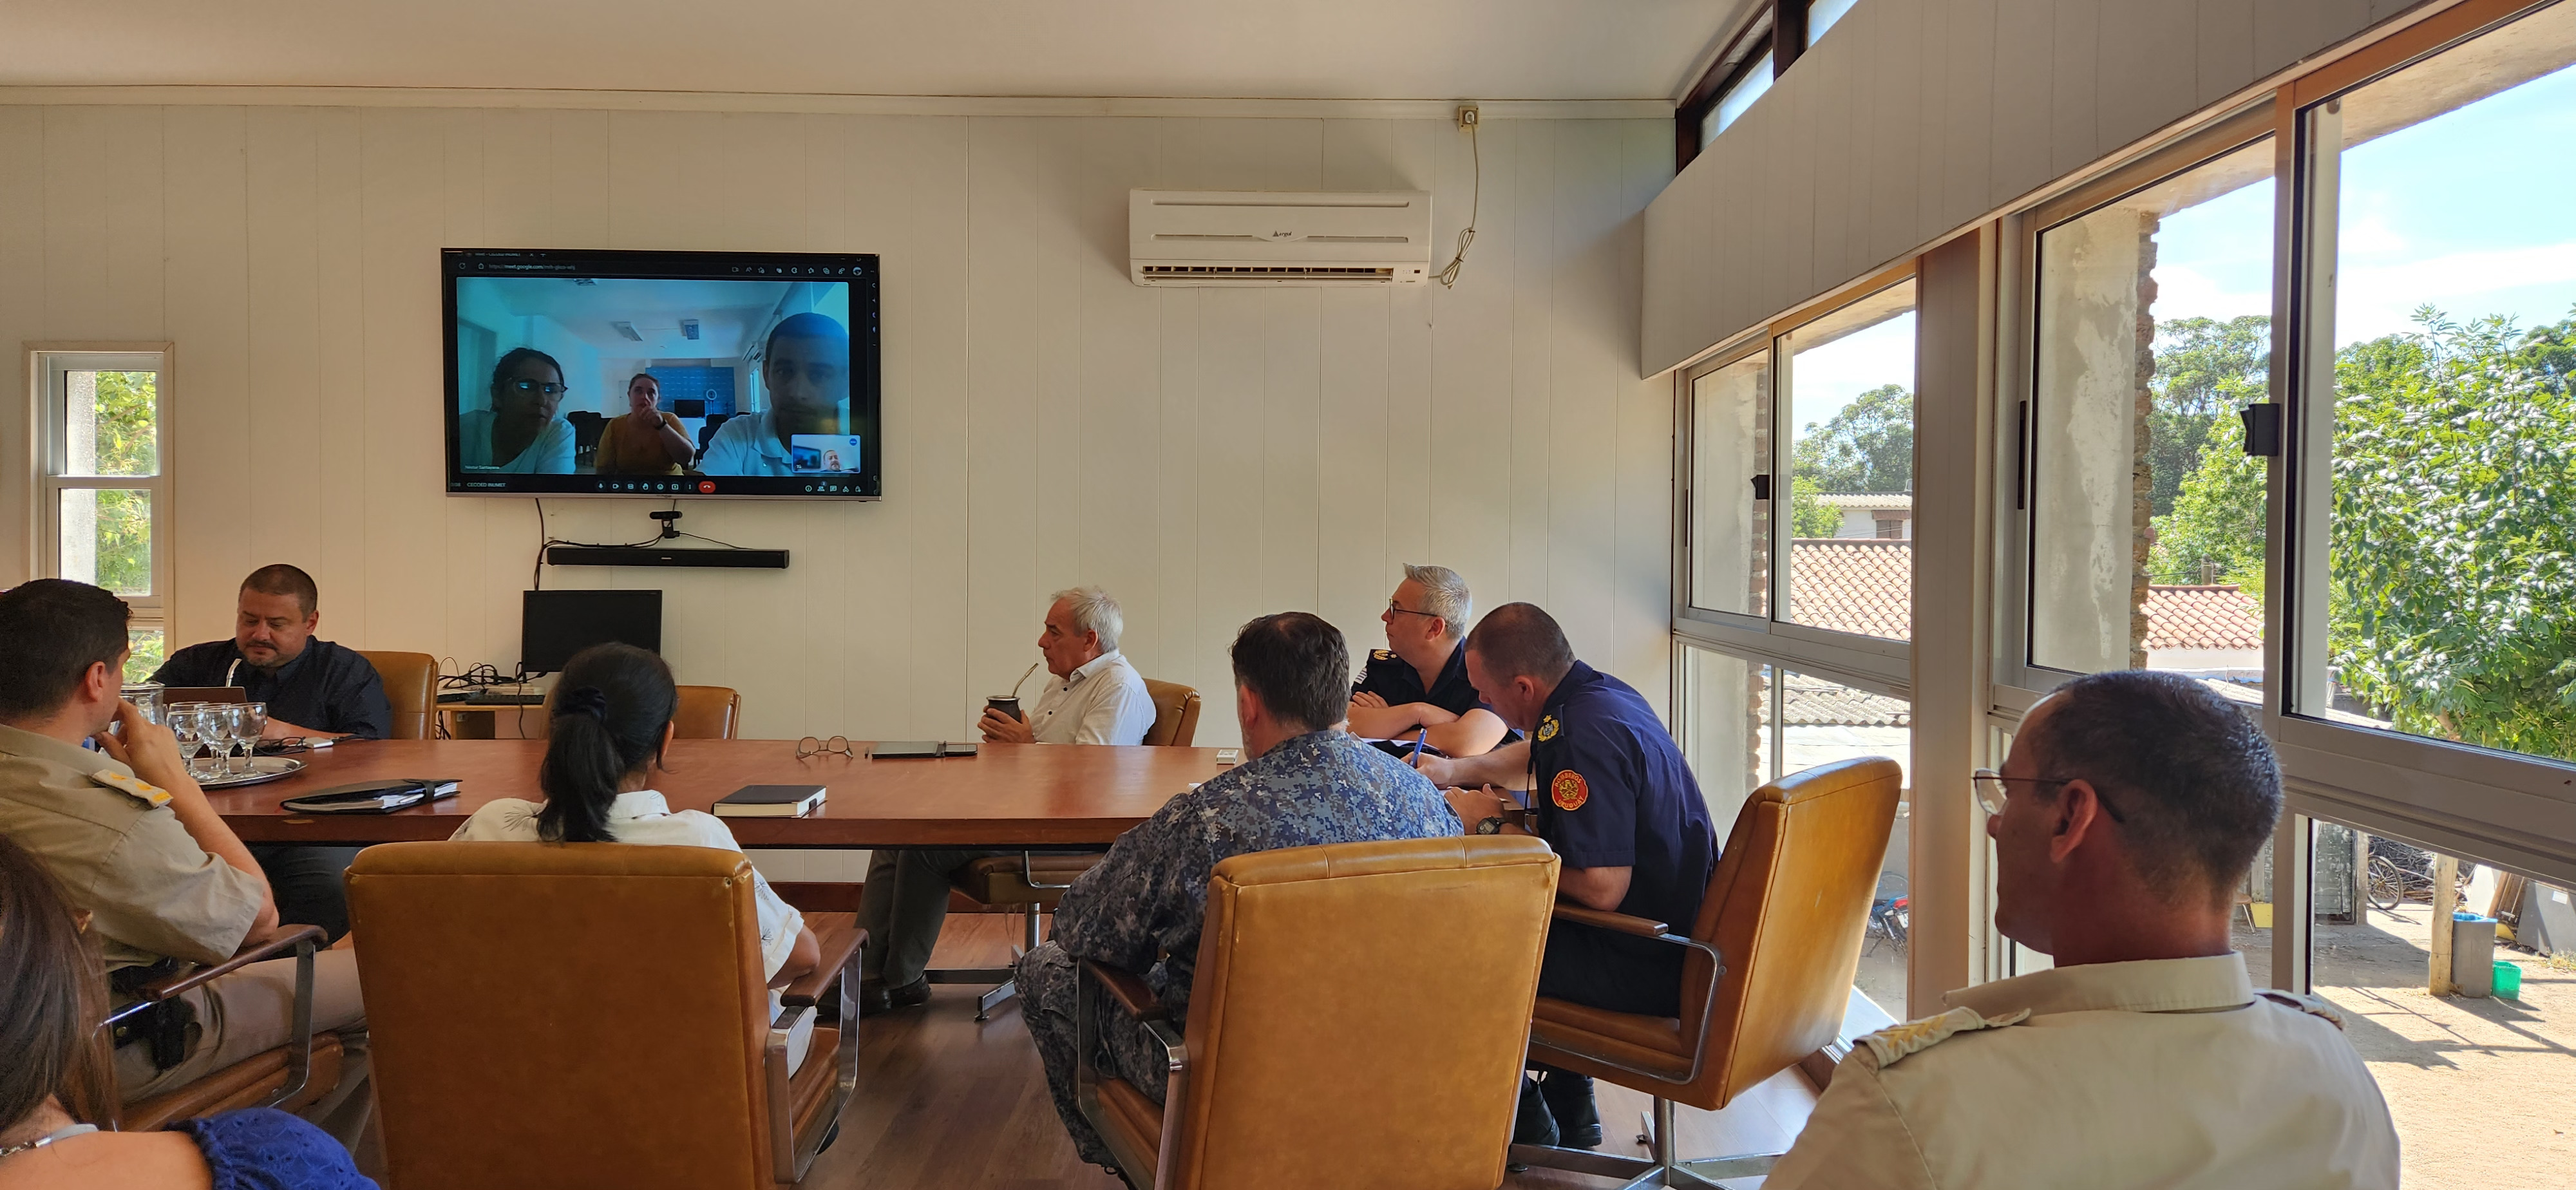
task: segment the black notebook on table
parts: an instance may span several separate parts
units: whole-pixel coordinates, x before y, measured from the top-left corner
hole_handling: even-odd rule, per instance
[[[721,817],[783,817],[804,816],[822,804],[826,794],[825,787],[812,785],[752,785],[741,788],[714,803],[712,812]]]

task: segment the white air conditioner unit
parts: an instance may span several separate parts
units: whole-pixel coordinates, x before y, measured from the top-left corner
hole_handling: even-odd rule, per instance
[[[1131,191],[1131,280],[1142,286],[1360,286],[1421,284],[1430,276],[1431,198],[1428,192],[1310,193],[1138,190]]]

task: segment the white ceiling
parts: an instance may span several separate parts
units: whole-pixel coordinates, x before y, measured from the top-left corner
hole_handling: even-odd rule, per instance
[[[1737,0],[944,0],[890,3],[885,0],[439,0],[0,0],[0,85],[198,84],[632,90],[894,95],[1544,100],[1670,98]]]

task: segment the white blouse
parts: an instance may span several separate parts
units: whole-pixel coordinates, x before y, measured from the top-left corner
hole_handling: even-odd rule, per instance
[[[648,790],[619,794],[609,808],[609,833],[619,843],[638,845],[674,845],[718,848],[739,853],[741,848],[721,819],[695,810],[672,813],[661,793]],[[754,871],[754,894],[764,967],[764,981],[774,979],[792,951],[803,921],[800,913],[777,896],[763,877]],[[541,841],[538,818],[543,803],[504,798],[478,808],[450,838],[460,841]]]

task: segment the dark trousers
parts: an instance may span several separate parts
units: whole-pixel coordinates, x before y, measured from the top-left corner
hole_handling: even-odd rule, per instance
[[[361,848],[356,847],[273,844],[248,844],[248,849],[269,881],[282,924],[307,924],[322,927],[334,943],[349,932],[349,918],[345,887],[345,872]]]
[[[1623,935],[1560,920],[1552,924],[1547,937],[1537,994],[1610,1011],[1664,1017],[1678,1016],[1684,948],[1674,944]]]

